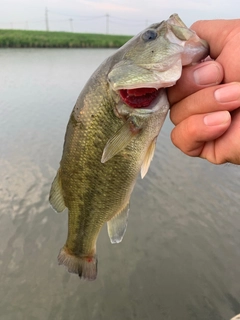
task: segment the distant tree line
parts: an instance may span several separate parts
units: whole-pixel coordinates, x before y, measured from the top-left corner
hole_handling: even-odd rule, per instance
[[[8,30],[2,29],[0,32],[0,48],[28,48],[26,47],[35,48],[117,48],[121,46],[131,38],[131,36],[121,35],[94,34],[76,33],[64,32],[36,31],[14,30]]]

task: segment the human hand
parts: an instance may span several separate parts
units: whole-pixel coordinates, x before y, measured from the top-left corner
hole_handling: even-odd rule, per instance
[[[208,61],[192,66],[183,68],[182,76],[174,87],[168,88],[168,95],[171,106],[170,113],[170,117],[172,121],[176,126],[173,130],[171,136],[173,143],[185,153],[191,156],[198,156],[216,164],[228,162],[240,164],[240,61],[238,57],[240,56],[240,20],[211,20],[209,21],[199,21],[193,24],[191,28],[196,31],[198,35],[209,43],[210,47],[210,56],[216,61]]]

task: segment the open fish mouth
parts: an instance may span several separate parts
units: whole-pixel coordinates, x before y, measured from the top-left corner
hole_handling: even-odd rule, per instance
[[[146,88],[142,87],[144,88],[128,89],[123,89],[119,90],[119,93],[121,98],[124,102],[124,103],[133,108],[146,108],[150,106],[153,101],[157,98],[161,89],[151,88]]]

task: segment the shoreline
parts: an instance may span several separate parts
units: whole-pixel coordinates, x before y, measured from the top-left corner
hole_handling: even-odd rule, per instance
[[[20,30],[16,30],[0,29],[0,48],[118,48],[128,41],[133,36],[119,35],[94,34],[88,33],[76,33],[66,32],[44,31]]]

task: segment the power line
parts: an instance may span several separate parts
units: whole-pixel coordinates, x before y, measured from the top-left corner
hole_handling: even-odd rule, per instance
[[[52,14],[65,16],[69,17],[74,17],[76,19],[91,20],[103,18],[105,17],[105,15],[95,16],[85,16],[75,15],[71,14],[71,16],[69,14],[57,12],[56,11],[48,10],[48,12]]]
[[[46,31],[49,31],[48,15],[48,10],[49,9],[45,8],[45,19],[46,27]]]
[[[21,21],[10,21],[8,22],[4,21],[0,21],[0,25],[8,25],[12,30],[18,26],[22,29],[28,30],[31,29],[29,25],[41,23],[43,25],[39,28],[48,31],[50,30],[49,23],[54,29],[54,23],[65,23],[65,27],[62,28],[69,31],[69,26],[72,33],[77,30],[82,29],[87,26],[87,22],[91,23],[91,20],[102,20],[102,28],[104,31],[104,23],[105,25],[105,33],[108,34],[110,33],[110,29],[114,29],[114,25],[120,25],[129,29],[132,27],[139,28],[143,28],[148,24],[147,20],[136,20],[124,18],[113,16],[108,13],[104,15],[96,16],[81,16],[77,15],[69,16],[69,14],[60,13],[50,10],[46,6],[44,13],[44,20],[35,20],[29,19]],[[52,14],[66,17],[66,19],[51,19]],[[74,26],[72,25],[74,20]],[[99,27],[97,31],[99,32]]]
[[[73,19],[71,18],[69,19],[71,32],[75,32],[73,30]]]
[[[145,24],[145,22],[144,21],[140,22],[138,22],[134,23],[130,21],[128,22],[122,23],[124,22],[115,21],[111,19],[108,21],[112,24],[121,25],[127,26],[125,25],[130,26],[144,26]]]
[[[106,34],[110,33],[109,32],[109,14],[106,14]]]

